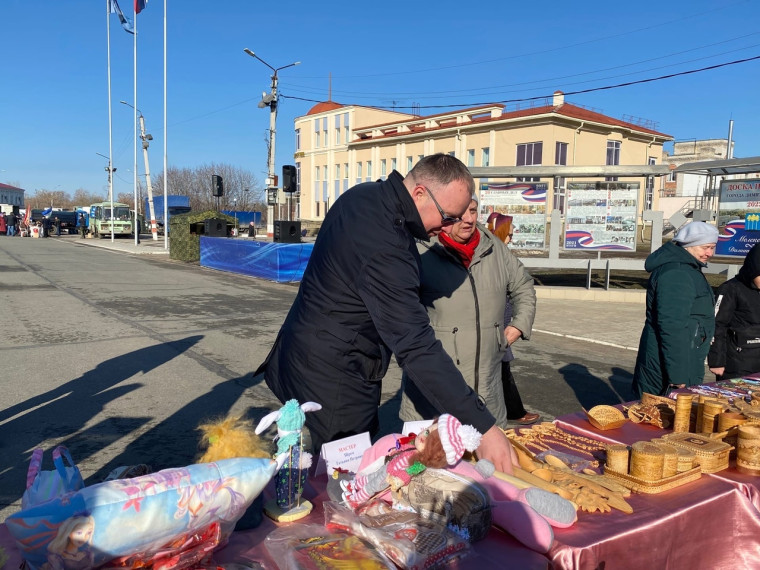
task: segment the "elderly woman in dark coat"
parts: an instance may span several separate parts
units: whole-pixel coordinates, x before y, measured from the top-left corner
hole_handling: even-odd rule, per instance
[[[756,244],[749,251],[737,276],[725,282],[717,291],[715,336],[708,357],[708,365],[718,380],[725,378],[734,378],[760,372],[760,244]]]
[[[640,341],[632,387],[640,396],[644,392],[664,396],[671,387],[701,384],[704,377],[704,362],[709,350],[715,327],[713,292],[701,271],[714,252],[719,237],[716,227],[703,222],[691,222],[679,230],[673,240],[665,244],[646,258],[645,269],[651,274],[648,282],[646,302],[646,320]]]

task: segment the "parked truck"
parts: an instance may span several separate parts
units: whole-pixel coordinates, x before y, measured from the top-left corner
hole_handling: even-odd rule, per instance
[[[191,211],[189,196],[175,195],[169,195],[167,198],[168,207],[167,216],[168,223],[173,215],[183,214]],[[154,210],[159,234],[164,234],[164,199],[163,195],[159,195],[153,197]],[[150,233],[150,211],[148,198],[146,198],[144,211],[146,223],[142,231]]]
[[[37,209],[33,209],[31,213],[31,222],[41,222],[43,218],[49,218],[50,233],[54,234],[58,233],[57,226],[60,226],[61,233],[66,233],[73,234],[77,233],[77,213],[72,211],[53,210],[45,215],[46,210]]]

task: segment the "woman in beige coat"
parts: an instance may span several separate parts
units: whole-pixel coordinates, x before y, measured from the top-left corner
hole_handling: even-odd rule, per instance
[[[436,336],[461,372],[469,386],[475,391],[496,419],[496,425],[506,428],[507,416],[501,378],[502,358],[507,347],[519,338],[528,339],[531,333],[535,312],[535,294],[532,278],[521,263],[504,244],[477,222],[478,202],[473,199],[461,222],[454,225],[450,236],[439,235],[428,242],[417,242],[421,258],[421,301],[426,308]],[[430,419],[446,411],[419,391],[413,383],[403,378],[400,417],[405,421]],[[514,310],[511,323],[505,328],[504,315],[507,294],[511,298]]]

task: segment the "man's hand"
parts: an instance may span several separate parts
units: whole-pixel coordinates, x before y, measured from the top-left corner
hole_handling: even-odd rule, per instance
[[[504,332],[506,341],[508,346],[513,344],[516,341],[522,336],[522,332],[517,328],[513,326],[509,325],[505,328]]]
[[[725,367],[716,367],[712,368],[708,369],[717,376],[723,376],[723,375],[725,371]]]
[[[478,459],[487,459],[493,463],[496,470],[509,474],[513,473],[512,466],[518,463],[517,455],[508,439],[504,433],[498,426],[494,425],[482,436],[480,445],[477,449],[477,453]]]

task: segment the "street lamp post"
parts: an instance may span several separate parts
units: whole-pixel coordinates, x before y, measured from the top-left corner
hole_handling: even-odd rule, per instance
[[[233,210],[235,222],[233,236],[237,237],[238,230],[237,217],[236,204],[237,200],[235,197],[233,200]]]
[[[258,104],[259,108],[270,107],[270,136],[268,154],[267,188],[277,188],[275,169],[275,157],[276,123],[278,95],[277,91],[278,83],[278,72],[284,69],[294,66],[299,65],[300,61],[294,62],[287,65],[275,68],[261,58],[248,48],[244,48],[245,53],[258,60],[271,69],[273,73],[271,77],[271,90],[269,94],[264,93],[261,102]],[[268,235],[273,235],[274,229],[274,205],[269,205],[268,210],[267,229]]]
[[[157,224],[155,214],[152,186],[150,178],[149,162],[148,155],[149,141],[153,140],[153,136],[145,132],[145,121],[142,113],[132,105],[123,100],[119,102],[133,109],[138,113],[140,125],[140,137],[142,141],[142,146],[145,165],[145,173],[148,196],[149,210],[152,239],[158,241]],[[137,233],[137,218],[138,204],[135,204],[135,230]]]

